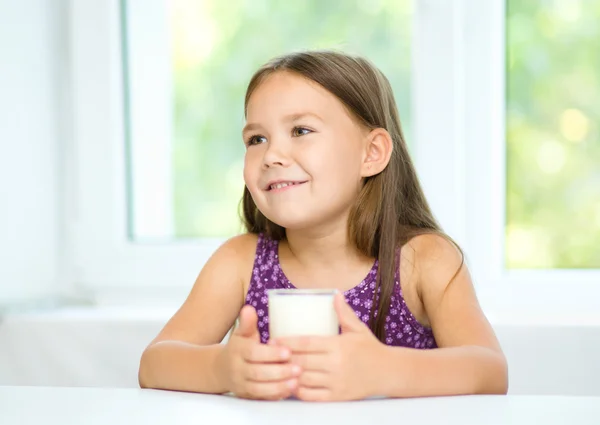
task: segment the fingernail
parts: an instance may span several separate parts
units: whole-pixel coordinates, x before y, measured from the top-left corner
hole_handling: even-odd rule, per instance
[[[287,350],[282,350],[280,353],[281,358],[283,359],[287,359],[289,356],[289,351]]]
[[[287,384],[290,389],[294,389],[296,387],[297,383],[297,381],[295,380],[291,380],[287,382]]]
[[[293,365],[292,368],[292,374],[295,375],[299,375],[301,371],[301,370],[300,366],[296,365]]]

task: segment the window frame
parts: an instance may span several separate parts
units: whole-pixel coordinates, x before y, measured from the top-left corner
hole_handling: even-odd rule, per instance
[[[412,62],[414,154],[418,173],[433,210],[443,227],[464,249],[480,300],[488,314],[503,319],[533,315],[548,317],[586,317],[597,310],[593,300],[600,296],[600,270],[505,270],[504,265],[504,243],[505,197],[496,195],[505,193],[505,0],[420,0],[414,4],[413,58]],[[114,0],[99,2],[79,2],[72,0],[70,4],[71,20],[71,62],[74,142],[72,151],[67,152],[68,164],[76,181],[67,188],[75,210],[69,215],[67,237],[74,249],[70,263],[73,279],[99,303],[181,300],[189,290],[198,272],[224,239],[205,239],[134,243],[128,239],[127,171],[126,126],[124,115],[128,112],[123,90],[120,1]],[[168,75],[164,65],[168,53],[163,42],[150,59],[157,65],[156,81],[166,84]],[[166,29],[150,19],[145,24],[153,25],[155,41],[168,36]],[[144,125],[158,125],[160,134],[168,136],[168,124],[152,122]],[[144,9],[159,7],[162,0],[143,1]],[[161,87],[159,97],[168,96],[169,88]],[[129,0],[134,7],[142,2]],[[138,29],[145,23],[139,22],[133,27]],[[169,175],[169,170],[161,170],[162,175]],[[145,62],[145,70],[154,68]],[[152,80],[151,72],[145,84]]]
[[[128,236],[128,172],[126,165],[127,154],[124,115],[126,111],[123,86],[120,1],[116,0],[100,2],[80,2],[72,0],[70,4],[71,61],[74,147],[68,155],[72,178],[77,182],[68,188],[74,211],[69,214],[67,225],[67,237],[73,247],[70,264],[73,280],[97,302],[130,302],[143,299],[178,300],[188,291],[202,266],[222,241],[218,239],[194,240],[141,244],[132,242]]]

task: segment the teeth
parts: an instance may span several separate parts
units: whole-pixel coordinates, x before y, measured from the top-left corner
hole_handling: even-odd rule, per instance
[[[282,182],[284,183],[279,183],[271,185],[270,188],[271,190],[275,189],[279,189],[296,184],[292,182]]]

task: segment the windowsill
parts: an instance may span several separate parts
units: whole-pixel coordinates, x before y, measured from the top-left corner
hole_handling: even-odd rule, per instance
[[[70,321],[139,322],[146,322],[164,325],[179,308],[179,304],[157,304],[144,306],[114,305],[76,305],[8,313],[3,316],[3,320],[17,321]],[[583,327],[600,327],[600,308],[595,311],[559,309],[552,308],[525,311],[519,309],[509,310],[501,308],[490,307],[482,303],[485,314],[493,327],[504,326],[568,327],[572,326]]]
[[[539,327],[596,327],[600,329],[600,311],[592,313],[570,312],[552,310],[541,312],[495,312],[492,310],[487,310],[486,316],[494,328],[497,327],[509,326],[514,327],[523,326],[528,327],[532,326]]]
[[[8,313],[4,316],[4,320],[21,320],[68,321],[82,321],[133,322],[154,322],[159,321],[165,323],[176,311],[179,306],[148,306],[144,307],[136,306],[100,306],[88,305],[86,306],[79,306],[57,307],[52,309],[36,310]]]

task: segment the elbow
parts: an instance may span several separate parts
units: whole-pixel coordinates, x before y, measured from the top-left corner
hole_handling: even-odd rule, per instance
[[[508,392],[509,385],[508,366],[507,362],[503,355],[501,357],[501,363],[499,366],[500,371],[499,374],[498,386],[498,390],[497,394],[506,395]]]
[[[496,395],[506,395],[508,392],[508,365],[503,353],[494,353],[492,364],[490,366],[490,373],[486,375],[489,377],[484,384],[482,393]]]
[[[497,381],[494,386],[490,388],[490,390],[485,393],[492,395],[507,395],[508,391],[508,379],[506,378],[507,379]]]
[[[504,379],[500,379],[497,381],[492,384],[494,385],[489,385],[486,391],[482,392],[483,394],[496,395],[507,395],[508,391],[508,380],[509,379],[505,378]]]
[[[138,373],[138,384],[141,389],[145,389],[150,387],[146,384],[144,379],[141,373]]]
[[[149,384],[148,375],[148,368],[149,358],[148,360],[149,355],[148,351],[150,347],[149,347],[144,350],[141,357],[139,365],[138,374],[138,384],[141,389],[153,387]]]
[[[138,372],[138,384],[141,389],[143,389],[150,388],[150,387],[147,382],[143,373],[142,372],[141,367],[140,370]]]

